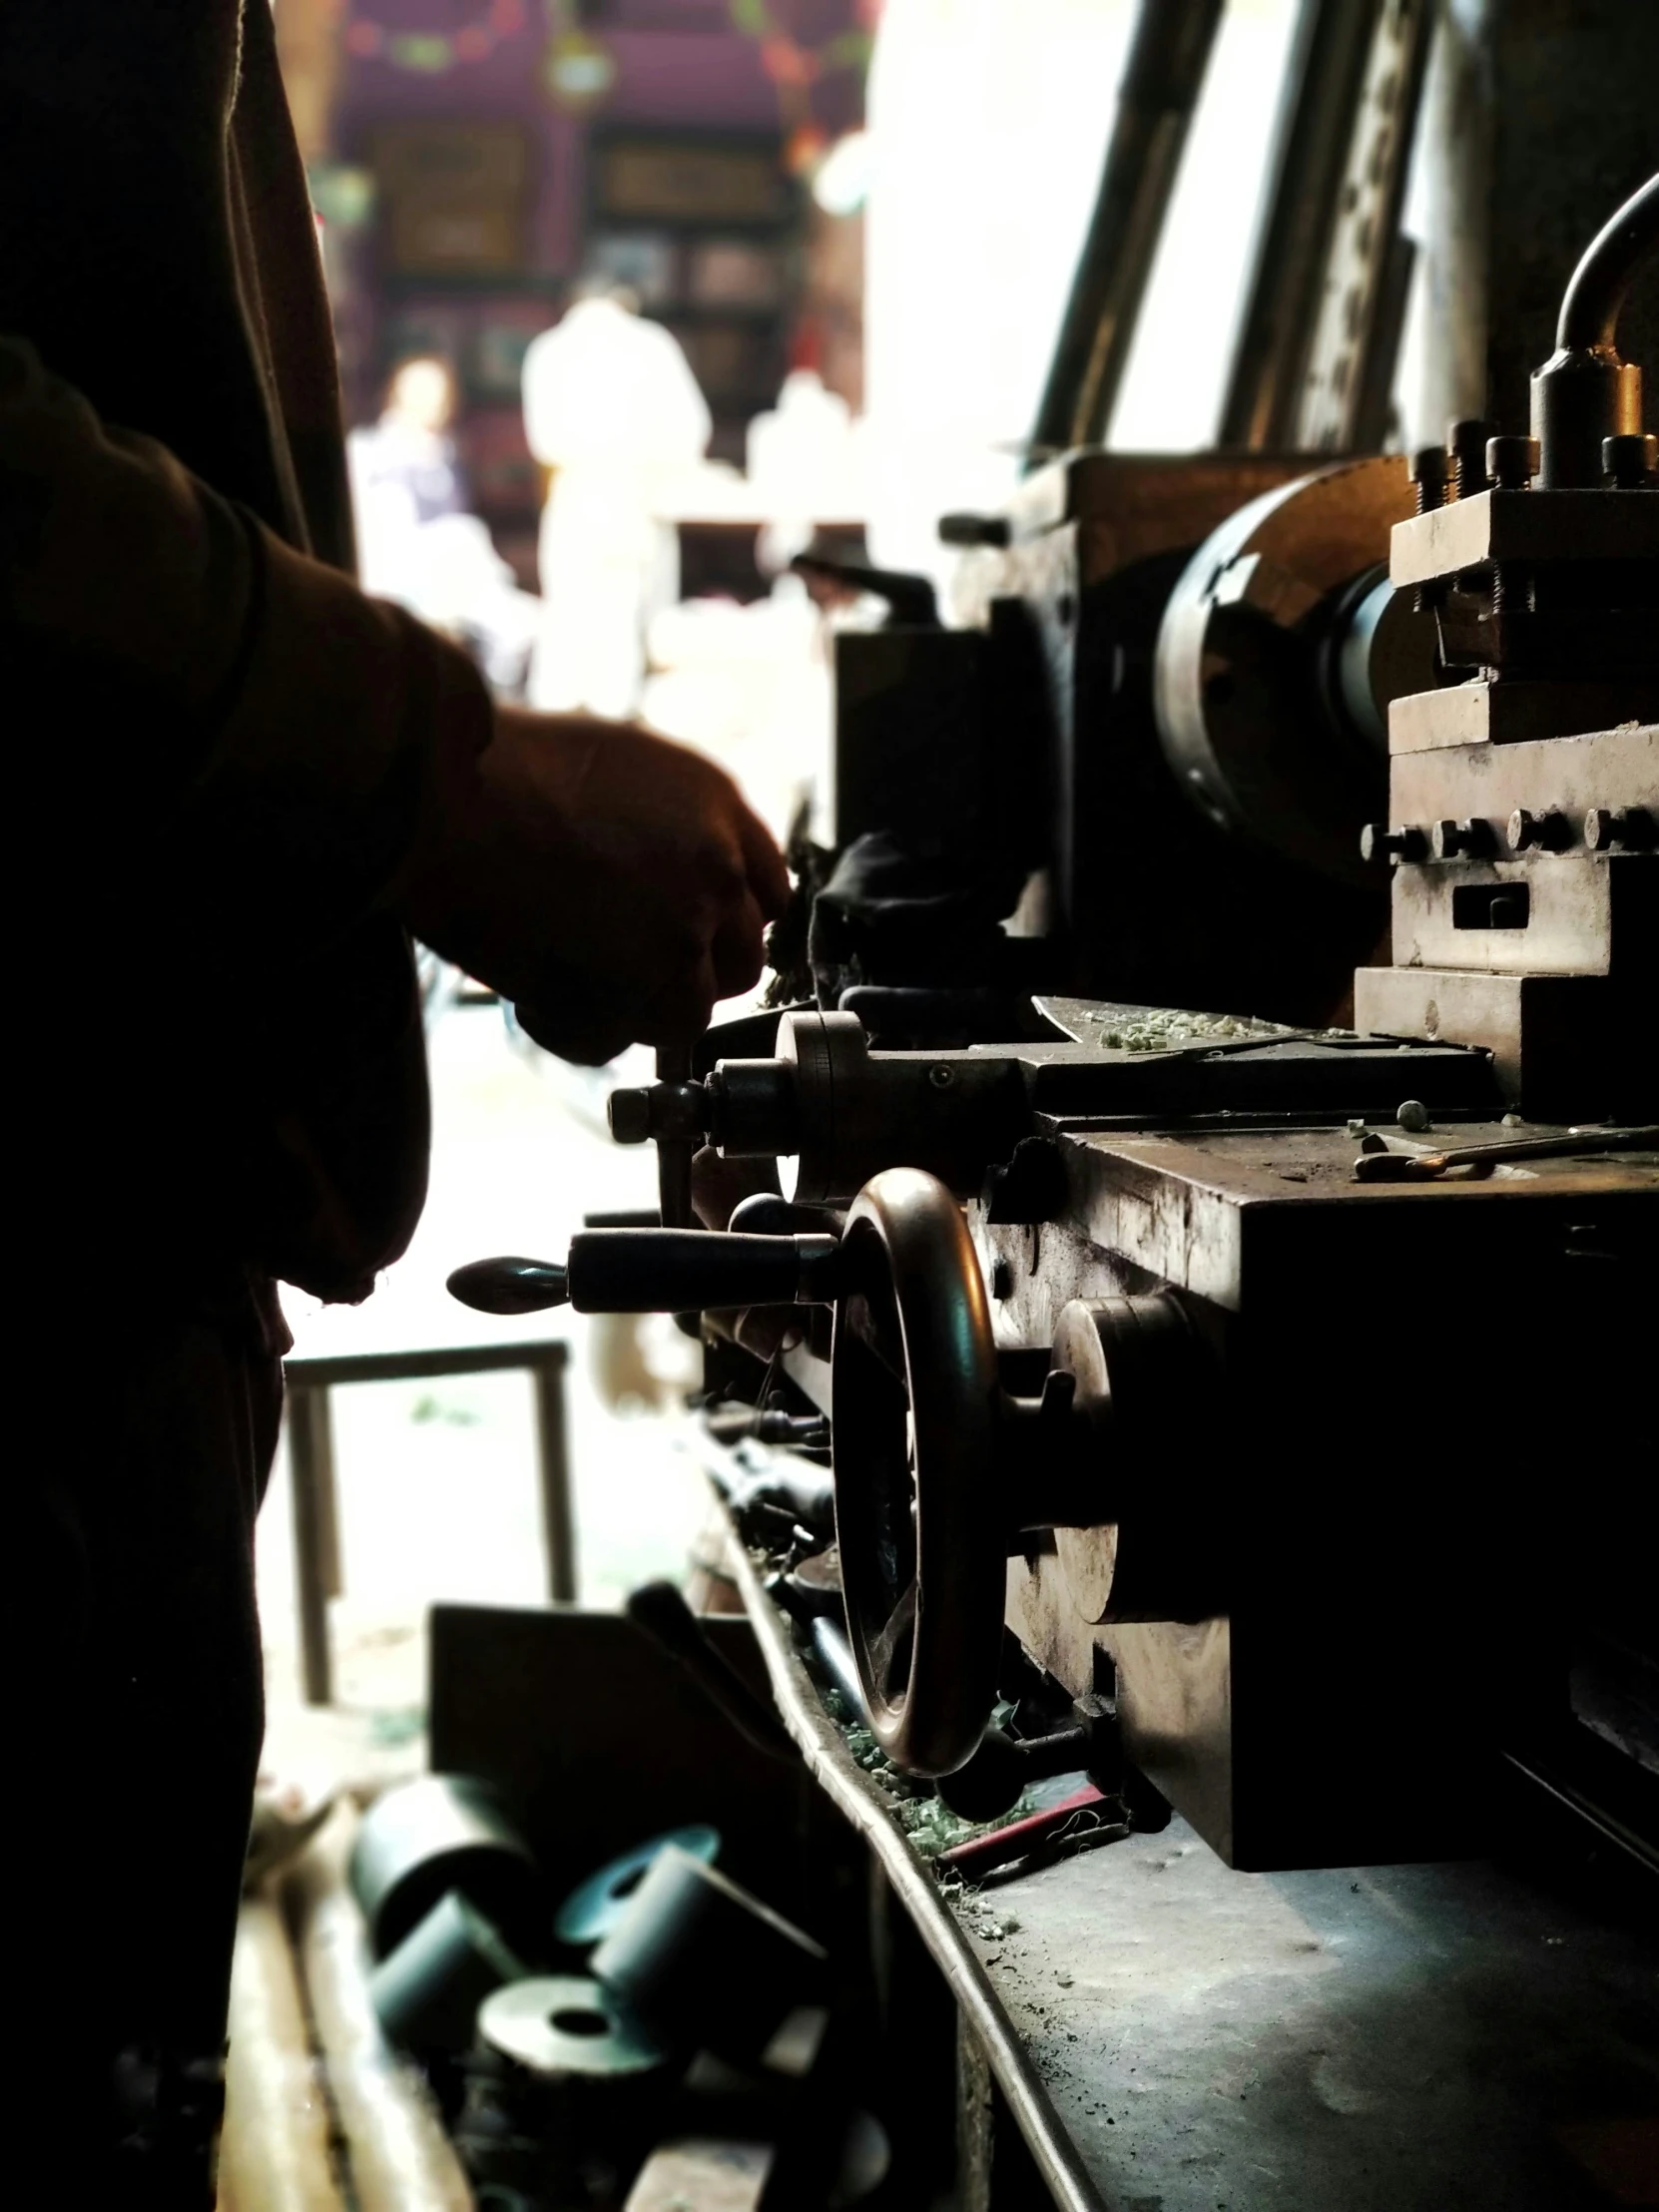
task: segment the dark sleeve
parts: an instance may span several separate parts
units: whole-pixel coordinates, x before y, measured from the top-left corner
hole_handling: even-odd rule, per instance
[[[174,885],[200,918],[257,934],[266,926],[313,943],[396,897],[398,874],[453,788],[466,781],[492,726],[488,696],[466,656],[399,610],[366,597],[344,575],[283,543],[245,509],[209,488],[158,442],[104,425],[81,394],[47,374],[26,344],[0,345],[0,689],[15,737],[10,775],[40,832],[96,873],[112,851],[150,854],[151,881]]]

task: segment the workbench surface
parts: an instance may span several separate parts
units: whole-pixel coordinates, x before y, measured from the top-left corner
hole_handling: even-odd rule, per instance
[[[819,1782],[864,1833],[976,2033],[1058,2205],[1142,2212],[1535,2212],[1659,2204],[1659,1945],[1625,1914],[1546,1894],[1523,1877],[1480,1862],[1257,1875],[1231,1871],[1180,1821],[982,1889],[947,1893],[893,1819],[891,1796],[853,1761],[758,1572],[733,1539],[738,1571],[784,1717]]]

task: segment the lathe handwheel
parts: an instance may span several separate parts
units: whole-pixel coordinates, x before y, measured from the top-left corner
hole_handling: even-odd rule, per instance
[[[942,1183],[914,1169],[893,1169],[869,1180],[847,1214],[842,1247],[845,1284],[835,1307],[832,1413],[836,1529],[849,1636],[876,1741],[899,1766],[920,1776],[945,1775],[962,1766],[978,1746],[994,1702],[1002,1631],[1006,1550],[996,1474],[998,1376],[982,1277],[958,1206]]]

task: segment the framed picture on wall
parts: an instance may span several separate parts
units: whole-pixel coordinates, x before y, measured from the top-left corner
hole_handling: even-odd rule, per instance
[[[592,189],[594,213],[602,218],[664,219],[680,223],[717,223],[776,222],[789,216],[793,195],[776,142],[724,143],[615,135],[602,140],[595,146]]]
[[[688,303],[698,306],[771,310],[779,306],[785,290],[785,274],[779,248],[741,239],[708,238],[698,241],[689,248],[685,295]]]
[[[672,303],[679,294],[678,247],[673,235],[658,231],[601,230],[590,233],[585,250],[586,271],[632,289],[644,309],[655,309]]]
[[[476,275],[517,271],[523,260],[524,208],[529,169],[527,133],[513,122],[443,123],[410,122],[382,125],[371,136],[371,161],[384,214],[386,252],[391,269],[406,276]]]
[[[532,340],[556,321],[559,309],[552,301],[526,300],[485,302],[480,307],[471,350],[470,381],[480,399],[506,399],[520,396],[524,356]]]

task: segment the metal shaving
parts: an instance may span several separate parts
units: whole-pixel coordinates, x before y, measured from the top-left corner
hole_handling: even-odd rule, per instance
[[[1166,1051],[1186,1046],[1294,1036],[1305,1033],[1287,1025],[1258,1018],[1101,1002],[1047,995],[1036,1002],[1043,1014],[1078,1042],[1100,1049],[1135,1053]]]

